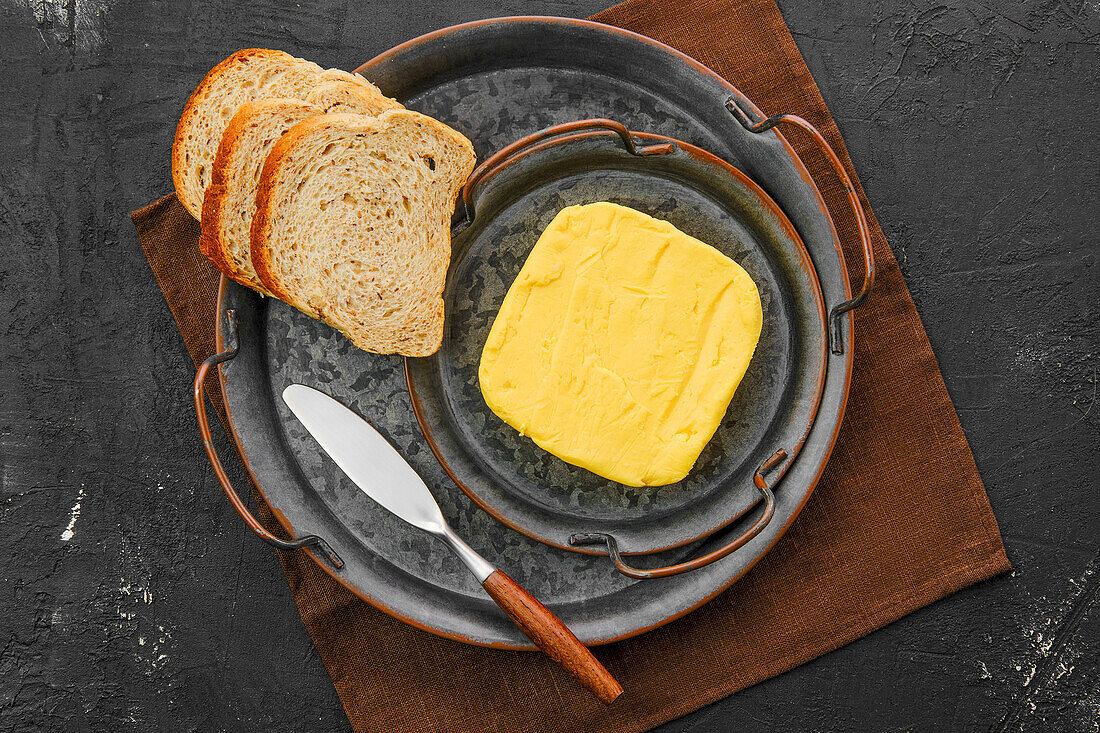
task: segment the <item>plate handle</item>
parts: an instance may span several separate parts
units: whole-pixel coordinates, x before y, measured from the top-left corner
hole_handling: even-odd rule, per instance
[[[198,368],[194,383],[194,398],[197,417],[207,456],[222,488],[233,507],[252,531],[271,546],[281,550],[295,550],[315,545],[323,557],[336,569],[343,568],[344,562],[323,538],[313,535],[283,540],[268,532],[250,512],[234,489],[218,457],[214,447],[204,399],[204,385],[206,377],[211,369],[234,358],[238,352],[238,345],[235,310],[227,310],[226,315],[227,323],[226,338],[227,350],[213,355],[205,360]]]
[[[787,459],[788,453],[781,448],[764,461],[754,473],[753,482],[765,503],[763,513],[751,527],[725,546],[694,559],[673,565],[651,569],[638,568],[627,564],[618,549],[617,542],[614,536],[606,533],[580,533],[570,536],[570,544],[577,546],[605,543],[609,554],[619,573],[635,579],[649,579],[673,576],[703,567],[723,558],[742,547],[764,530],[774,516],[775,506],[775,498],[771,487],[766,484],[765,476]]]
[[[807,120],[792,114],[778,114],[758,122],[753,121],[731,95],[725,103],[727,110],[750,133],[763,133],[782,123],[794,125],[809,134],[822,150],[842,182],[849,204],[853,210],[857,220],[865,267],[865,273],[862,288],[853,298],[833,306],[830,312],[832,350],[833,354],[842,354],[844,350],[841,316],[862,304],[870,294],[875,278],[875,258],[868,223],[852,182],[838,156],[818,130]]]
[[[452,221],[452,237],[465,228],[473,221],[475,215],[474,194],[477,187],[522,158],[538,143],[544,140],[564,134],[595,130],[606,130],[617,134],[627,151],[638,156],[669,153],[675,151],[675,145],[670,142],[641,146],[637,145],[628,129],[621,123],[605,118],[592,118],[554,125],[521,138],[499,150],[475,168],[460,193],[461,204]]]

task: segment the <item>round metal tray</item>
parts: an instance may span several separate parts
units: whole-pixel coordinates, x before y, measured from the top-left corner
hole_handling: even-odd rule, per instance
[[[613,117],[633,130],[684,140],[725,160],[747,173],[778,204],[802,239],[818,275],[824,302],[834,316],[816,421],[776,492],[772,522],[736,553],[691,572],[660,580],[636,580],[615,572],[608,559],[554,548],[518,533],[489,516],[454,485],[431,452],[417,424],[406,387],[403,359],[360,352],[330,327],[224,279],[219,294],[218,355],[202,367],[198,380],[217,363],[233,437],[252,475],[286,533],[296,538],[326,571],[366,601],[426,630],[465,642],[516,649],[533,647],[444,546],[373,504],[319,450],[277,397],[288,383],[301,382],[325,390],[373,423],[411,463],[435,494],[449,522],[474,547],[536,595],[587,644],[599,644],[639,634],[697,608],[744,574],[780,538],[812,491],[839,431],[851,373],[851,316],[835,308],[852,296],[843,256],[821,196],[792,148],[775,131],[749,130],[762,115],[728,83],[686,56],[644,37],[595,23],[555,18],[507,18],[448,28],[404,44],[366,63],[359,71],[409,107],[439,118],[470,137],[481,159],[516,139],[554,124],[590,117]],[[704,539],[645,558],[648,564],[666,564],[722,547],[760,518],[759,506]]]
[[[471,224],[453,239],[451,265],[444,295],[446,318],[442,348],[432,357],[408,360],[409,387],[419,422],[437,458],[460,487],[484,509],[509,526],[552,546],[591,553],[606,552],[605,541],[578,545],[577,535],[611,537],[622,554],[648,554],[691,543],[740,518],[762,498],[752,479],[759,466],[781,449],[787,457],[767,478],[774,486],[795,458],[814,421],[825,378],[828,339],[825,308],[813,264],[798,235],[776,204],[754,183],[730,164],[686,143],[646,133],[631,133],[603,119],[568,124],[554,137],[552,128],[499,161],[487,161],[488,173],[471,177],[475,183],[466,199],[477,202]],[[743,266],[759,287],[764,314],[762,334],[752,361],[720,426],[686,479],[673,485],[635,488],[615,483],[557,459],[517,433],[489,410],[480,392],[477,374],[481,351],[505,295],[544,228],[564,206],[609,200],[652,214],[711,244]]]

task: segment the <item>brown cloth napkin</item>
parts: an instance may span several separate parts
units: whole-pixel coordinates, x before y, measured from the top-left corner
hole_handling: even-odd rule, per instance
[[[746,577],[701,609],[653,632],[595,650],[627,690],[615,704],[606,708],[540,654],[490,650],[443,639],[401,623],[357,599],[300,553],[279,553],[302,617],[356,731],[643,731],[829,652],[948,594],[1009,569],[999,531],[928,340],[891,251],[874,217],[869,217],[879,269],[872,298],[856,311],[855,373],[843,428],[824,475],[794,526]],[[796,112],[817,125],[857,180],[839,133],[773,1],[681,0],[631,0],[593,18],[647,35],[691,55],[732,82],[767,113]],[[198,225],[171,195],[131,215],[147,257],[196,365],[213,351],[217,274],[197,250]],[[854,273],[860,273],[855,222],[824,159],[792,135],[831,206]],[[274,530],[270,510],[260,503],[260,519]],[[221,412],[220,395],[212,382],[207,391]]]

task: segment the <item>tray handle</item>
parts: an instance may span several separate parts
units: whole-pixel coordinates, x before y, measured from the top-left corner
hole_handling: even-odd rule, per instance
[[[875,278],[875,258],[868,223],[852,182],[838,156],[818,130],[807,120],[792,114],[778,114],[756,123],[738,104],[735,98],[730,96],[725,103],[727,110],[750,133],[763,133],[782,123],[787,123],[798,127],[810,135],[822,150],[842,182],[848,201],[857,219],[865,267],[865,273],[862,288],[853,298],[833,306],[829,314],[831,329],[832,353],[841,355],[844,351],[841,316],[862,304],[870,294]]]
[[[760,492],[765,503],[763,513],[753,525],[731,542],[716,550],[691,560],[676,564],[652,569],[637,568],[626,563],[618,549],[615,536],[605,533],[580,533],[570,536],[570,544],[580,546],[604,543],[617,570],[622,574],[635,579],[648,579],[672,576],[703,567],[727,556],[742,547],[764,530],[774,516],[775,506],[775,498],[771,487],[766,484],[765,476],[787,459],[788,453],[781,448],[764,461],[755,471],[753,479],[754,485]]]
[[[197,417],[207,456],[222,488],[233,507],[251,530],[263,541],[280,550],[295,550],[313,546],[317,548],[322,556],[336,569],[343,568],[344,562],[322,537],[314,535],[306,535],[288,540],[281,539],[267,531],[249,510],[233,487],[215,451],[204,400],[204,385],[206,377],[211,369],[234,358],[238,352],[238,345],[235,310],[228,310],[226,314],[227,322],[227,350],[213,355],[205,360],[198,368],[194,383],[194,398]]]
[[[461,207],[452,220],[452,236],[466,228],[475,217],[474,192],[477,187],[523,157],[527,149],[544,140],[568,133],[602,129],[610,131],[618,135],[627,151],[637,156],[671,153],[676,147],[670,142],[641,146],[636,144],[628,128],[616,121],[604,118],[591,118],[554,125],[521,138],[501,149],[481,163],[470,175],[460,194]]]

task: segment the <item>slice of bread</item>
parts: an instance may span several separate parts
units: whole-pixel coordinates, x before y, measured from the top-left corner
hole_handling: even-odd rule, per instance
[[[456,197],[473,168],[476,156],[468,139],[442,123],[410,110],[388,110],[375,117],[347,114],[315,116],[296,125],[275,144],[262,170],[251,236],[251,258],[260,282],[275,296],[342,331],[358,347],[373,352],[427,357],[440,347],[443,328],[443,289],[450,256],[450,221]]]
[[[361,77],[337,70],[328,70],[319,75],[322,80],[307,96],[309,101],[290,99],[263,99],[244,103],[228,123],[215,157],[211,182],[205,193],[202,210],[200,248],[227,276],[266,295],[270,294],[255,275],[250,256],[250,230],[255,210],[256,192],[263,163],[277,140],[292,127],[307,118],[333,110],[345,111],[374,115],[387,109],[403,108],[399,103],[382,95],[375,87]]]
[[[279,51],[266,49],[244,49],[233,54],[213,68],[194,91],[186,104],[176,131],[172,154],[173,180],[178,198],[193,216],[200,219],[204,193],[212,177],[212,168],[217,149],[227,125],[240,106],[246,102],[267,98],[292,98],[305,100],[320,84],[331,81],[341,81],[355,86],[360,96],[373,98],[381,106],[383,100],[399,107],[397,103],[384,97],[375,87],[360,76],[337,70],[325,70],[316,64]]]
[[[305,119],[325,113],[323,107],[300,100],[277,98],[247,102],[233,115],[224,133],[212,166],[213,174],[204,196],[201,220],[200,249],[225,275],[266,295],[270,295],[255,275],[250,256],[250,230],[255,211],[256,193],[262,166],[273,146],[288,130]]]

